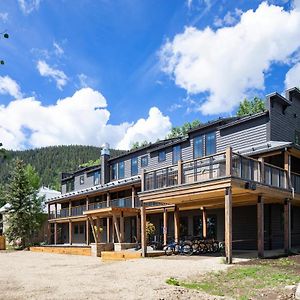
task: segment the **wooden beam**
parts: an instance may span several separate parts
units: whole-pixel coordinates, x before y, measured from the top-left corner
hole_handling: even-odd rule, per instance
[[[110,194],[108,191],[106,195],[107,197],[107,207],[110,207]]]
[[[94,225],[94,221],[92,217],[88,217],[88,219],[90,223],[92,230],[92,231],[94,238],[95,243],[98,243],[97,236]]]
[[[145,171],[146,170],[142,169],[141,174],[141,192],[144,192],[145,188]]]
[[[290,187],[291,186],[290,182],[291,183],[290,179],[291,177],[291,157],[288,151],[285,151],[284,154],[284,168],[287,172],[288,176],[287,174],[286,183],[286,187]]]
[[[107,230],[107,234],[106,232],[107,239],[106,239],[108,244],[109,242],[110,244],[110,219],[108,216],[106,219]]]
[[[73,216],[72,215],[72,204],[70,200],[69,202],[69,217]]]
[[[56,246],[57,242],[57,224],[55,221],[54,226],[54,243]]]
[[[259,157],[258,160],[260,163],[260,182],[263,183],[264,183],[265,179],[264,176],[265,178],[264,173],[265,175],[264,168],[264,157]]]
[[[225,191],[225,247],[226,259],[226,263],[231,264],[232,262],[232,192],[231,188],[227,188]]]
[[[260,196],[258,197],[257,206],[257,242],[258,256],[259,258],[263,258],[264,256],[264,199]]]
[[[207,237],[207,219],[206,208],[203,208],[202,211],[202,229],[203,239],[206,239]]]
[[[180,229],[179,220],[179,209],[177,205],[175,206],[174,215],[174,236],[175,242],[179,242]]]
[[[136,187],[132,186],[132,205],[131,205],[133,209],[135,206],[135,188]]]
[[[72,223],[69,219],[69,244],[72,245],[73,236],[72,231]]]
[[[147,244],[146,227],[146,211],[143,203],[142,202],[141,211],[141,244],[142,256],[145,257],[147,256]]]
[[[284,204],[284,249],[286,254],[290,253],[291,247],[291,204],[289,199],[285,199]]]
[[[166,207],[163,212],[163,244],[166,245],[167,245],[167,241],[168,227],[168,213]]]
[[[121,243],[124,243],[125,239],[125,230],[124,226],[125,228],[124,224],[125,223],[124,221],[124,217],[123,213],[121,213],[120,220],[120,239]]]
[[[98,243],[100,243],[101,239],[100,222],[100,218],[98,216],[96,219],[96,229],[97,227],[96,231],[97,239]]]
[[[227,147],[226,152],[226,176],[231,176],[232,174],[232,149],[231,147]]]
[[[89,232],[90,234],[89,229],[89,222],[90,221],[86,220],[86,244],[89,245],[90,243],[90,235]]]
[[[59,217],[58,216],[57,209],[57,203],[55,203],[55,218]]]
[[[138,214],[136,217],[136,236],[137,242],[141,242],[141,222],[140,217]]]
[[[117,237],[118,243],[121,243],[121,239],[120,234],[119,226],[117,218],[115,214],[113,214],[113,221],[115,230]]]
[[[180,159],[178,162],[178,185],[181,185],[183,183],[182,180],[182,162]]]

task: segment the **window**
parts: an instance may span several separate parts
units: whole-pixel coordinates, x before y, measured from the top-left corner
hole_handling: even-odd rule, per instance
[[[94,185],[99,185],[100,183],[100,171],[95,171],[93,177],[94,175]]]
[[[66,191],[67,193],[73,191],[74,191],[74,179],[72,179],[66,182]]]
[[[124,161],[120,162],[119,161],[118,168],[118,177],[119,179],[123,179],[125,177],[125,173],[123,172],[125,172],[124,167]]]
[[[299,131],[295,131],[295,144],[296,144],[300,145],[300,132]]]
[[[203,136],[198,136],[194,138],[194,159],[199,158],[204,156],[203,149]]]
[[[84,234],[84,226],[85,225],[81,224],[79,226],[79,234]]]
[[[79,228],[78,224],[75,224],[74,227],[74,234],[78,234]]]
[[[83,185],[84,183],[84,175],[80,175],[80,185]]]
[[[172,156],[173,164],[177,163],[181,158],[181,147],[182,146],[178,145],[173,147]]]
[[[216,137],[215,132],[211,132],[213,133],[208,133],[206,136],[205,155],[211,155],[215,153],[216,153]]]
[[[138,159],[139,158],[135,157],[131,159],[131,175],[133,176],[138,174]]]
[[[166,160],[166,154],[165,150],[161,150],[163,151],[159,151],[158,154],[158,162],[162,162]]]
[[[146,155],[142,157],[141,158],[141,167],[147,167],[148,165],[148,156]]]
[[[111,179],[113,180],[117,180],[117,163],[115,163],[112,165],[111,174]]]

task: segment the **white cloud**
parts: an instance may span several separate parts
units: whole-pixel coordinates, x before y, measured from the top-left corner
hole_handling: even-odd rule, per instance
[[[34,11],[39,9],[39,7],[41,0],[18,0],[19,6],[23,13],[27,15]]]
[[[223,18],[220,18],[216,17],[214,21],[214,26],[219,27],[226,26],[230,26],[238,22],[240,17],[242,13],[243,12],[239,9],[235,9],[235,11],[233,12],[227,12]]]
[[[166,134],[170,131],[171,127],[171,123],[169,117],[162,114],[160,110],[156,107],[152,107],[149,111],[149,115],[147,119],[140,119],[134,124],[128,128],[124,136],[121,141],[117,144],[117,148],[124,149],[128,149],[135,141],[141,142],[146,141],[150,142],[154,142],[158,139],[165,138]]]
[[[242,13],[240,21],[234,26],[221,28],[215,31],[208,27],[203,30],[199,30],[193,27],[187,27],[184,32],[177,35],[163,46],[160,54],[163,70],[174,77],[176,85],[184,89],[190,94],[208,93],[206,100],[198,107],[203,114],[216,114],[224,112],[231,112],[236,105],[252,90],[263,90],[265,73],[269,71],[274,62],[288,63],[291,58],[300,47],[300,8],[295,1],[296,8],[287,12],[283,8],[263,2],[255,11],[251,10]]]
[[[3,13],[5,12],[1,12],[0,15],[0,20],[3,22],[7,22],[8,18],[8,13],[7,12]]]
[[[41,60],[39,60],[37,64],[37,68],[41,76],[45,77],[49,77],[55,80],[57,88],[61,90],[62,90],[63,86],[64,86],[67,84],[68,78],[64,72],[60,70],[52,68],[52,67],[48,65],[45,61]]]
[[[64,54],[64,50],[57,42],[53,42],[54,52],[56,55],[57,56],[62,56]]]
[[[131,123],[125,122],[120,124],[114,125],[109,124],[110,113],[108,109],[106,100],[101,93],[90,88],[83,88],[74,93],[72,96],[59,100],[54,104],[49,106],[45,106],[39,101],[33,97],[12,101],[6,106],[0,104],[0,131],[1,141],[6,149],[22,149],[34,147],[39,147],[51,145],[74,144],[86,144],[100,146],[105,142],[109,142],[112,147],[120,147],[128,149],[133,142],[147,140],[154,141],[159,137],[163,137],[169,132],[171,125],[168,117],[163,116],[157,108],[150,109],[148,118],[139,120],[135,123]]]
[[[192,4],[192,1],[194,0],[187,0],[186,3],[187,7],[190,8],[191,8]]]
[[[300,62],[296,64],[287,72],[285,79],[285,86],[287,89],[290,88],[296,87],[300,88]]]
[[[0,76],[0,94],[8,94],[17,99],[22,97],[22,95],[20,87],[17,82],[8,76]]]

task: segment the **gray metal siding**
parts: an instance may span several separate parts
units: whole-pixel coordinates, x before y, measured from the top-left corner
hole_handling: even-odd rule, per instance
[[[225,151],[227,146],[231,146],[234,150],[238,150],[244,148],[251,147],[256,145],[267,141],[267,125],[269,121],[268,116],[262,116],[262,117],[255,119],[249,121],[241,124],[226,128],[218,130],[216,136],[217,134],[217,152]]]
[[[283,109],[281,104],[274,102],[270,106],[270,115],[271,121],[270,136],[271,140],[277,141],[281,141],[294,142],[295,134],[295,130],[300,131],[300,101],[296,98],[292,98],[292,105],[286,108],[285,112],[283,114]]]

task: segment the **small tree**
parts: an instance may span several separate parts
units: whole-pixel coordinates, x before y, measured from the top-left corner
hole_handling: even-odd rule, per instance
[[[254,113],[262,112],[266,110],[265,102],[264,100],[257,97],[254,97],[253,100],[249,100],[245,98],[240,104],[238,109],[236,115],[240,117],[243,116],[251,114],[256,114]]]
[[[31,185],[29,176],[26,172],[26,167],[22,160],[17,159],[14,163],[14,167],[11,174],[11,179],[8,185],[6,199],[10,206],[8,221],[8,227],[6,234],[9,242],[20,243],[21,248],[24,248],[29,245],[31,238],[40,228],[43,221],[42,202],[42,198],[37,196],[37,190]]]
[[[155,233],[155,229],[156,231],[155,225],[148,221],[146,221],[146,231],[147,241],[151,241],[150,240],[153,236]]]
[[[200,125],[202,123],[198,120],[194,120],[194,121],[185,123],[181,126],[174,127],[171,129],[171,133],[168,134],[166,138],[174,138],[183,136],[187,134],[189,130],[190,130]]]

